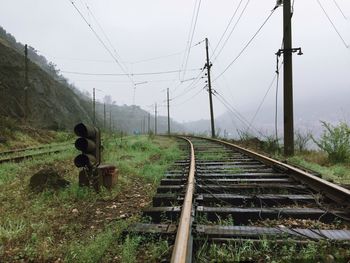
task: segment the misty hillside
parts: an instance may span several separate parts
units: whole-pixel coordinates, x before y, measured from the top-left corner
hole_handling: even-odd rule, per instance
[[[54,64],[46,60],[44,56],[37,54],[35,48],[29,46],[28,50],[29,66],[28,64],[29,79],[28,102],[29,110],[26,114],[28,123],[36,127],[50,129],[66,129],[71,130],[76,123],[81,122],[92,123],[92,101],[88,94],[83,93],[70,84],[67,79],[60,75],[59,71]],[[25,116],[24,95],[25,80],[24,65],[24,45],[17,42],[15,38],[0,27],[0,100],[3,102],[0,109],[0,115],[13,118],[19,120],[23,120]],[[137,106],[122,106],[114,105],[111,100],[106,102],[106,123],[104,123],[104,107],[102,102],[97,102],[96,107],[97,125],[102,128],[117,130],[129,133],[138,133],[143,130],[148,132],[148,113]],[[158,116],[158,132],[166,132],[167,128],[167,121],[166,117]],[[172,131],[176,131],[183,130],[181,125],[171,120]],[[150,129],[154,131],[154,116],[151,116]],[[110,117],[110,112],[112,112],[112,120]]]
[[[76,122],[83,121],[90,121],[89,117],[90,103],[82,98],[70,87],[65,83],[61,83],[58,78],[54,79],[50,73],[42,67],[30,60],[28,65],[29,71],[28,108],[27,114],[29,123],[36,127],[54,129],[62,129],[71,128]],[[21,119],[25,116],[24,97],[25,76],[24,71],[24,46],[16,42],[9,34],[5,35],[2,29],[0,39],[0,85],[1,89],[0,96],[2,103],[0,114],[4,116],[11,117],[15,119]],[[18,53],[22,48],[22,54]]]

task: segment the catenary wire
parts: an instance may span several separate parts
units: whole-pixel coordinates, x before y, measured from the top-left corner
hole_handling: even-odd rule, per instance
[[[340,39],[344,45],[348,50],[349,46],[344,39],[337,28],[332,20],[323,6],[320,1],[321,0],[316,0],[318,4],[327,18],[330,23]]]
[[[192,46],[193,39],[195,32],[197,24],[198,18],[202,0],[199,0],[196,13],[194,22],[193,27],[192,33],[190,39],[189,38],[188,50],[184,66],[184,71],[182,78],[186,77],[185,76],[188,63],[188,61],[191,49],[190,48],[191,44]],[[196,2],[197,4],[197,1]]]
[[[250,0],[248,0],[246,4],[242,10],[242,11],[239,16],[235,24],[231,30],[229,34],[225,40],[224,44],[223,44],[218,53],[213,60],[214,61],[216,60],[221,53],[231,37],[233,32],[234,32],[237,27],[237,26],[241,20],[241,19],[243,16],[247,8],[249,3],[250,3]]]
[[[170,71],[152,72],[133,73],[127,74],[129,73],[94,73],[84,72],[66,71],[61,71],[62,73],[80,75],[101,76],[135,76],[150,75],[154,75],[169,74],[181,72],[181,70],[168,70]],[[188,71],[197,71],[200,69],[188,69]]]
[[[133,80],[127,72],[126,73],[123,67],[116,57],[113,54],[101,38],[96,31],[81,12],[77,6],[75,4],[73,0],[68,0],[73,6],[91,30],[94,34],[95,36],[103,46],[113,59],[119,66],[122,70],[128,77],[130,80],[132,84],[134,84]]]
[[[229,64],[224,70],[224,71],[219,74],[214,80],[215,81],[219,78],[235,63],[245,51],[253,41],[255,38],[266,24],[269,20],[277,8],[276,6],[270,13],[259,28],[251,38],[242,49],[238,54]]]
[[[229,28],[233,21],[233,20],[235,17],[243,1],[244,0],[240,0],[240,1],[233,14],[231,17],[229,22],[226,27],[217,44],[213,51],[211,56],[214,56],[215,53],[220,44]]]

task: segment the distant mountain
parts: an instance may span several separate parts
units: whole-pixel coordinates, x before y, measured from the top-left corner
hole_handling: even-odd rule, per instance
[[[323,129],[320,121],[325,121],[334,124],[344,121],[350,123],[350,106],[349,102],[350,94],[350,88],[340,96],[335,96],[331,93],[322,97],[318,96],[309,101],[298,101],[294,103],[294,119],[295,129],[304,132],[309,131],[316,137],[322,133]],[[246,130],[248,125],[242,122],[250,123],[252,118],[255,114],[255,110],[246,110],[240,112],[241,116],[237,117],[237,114],[227,112],[215,118],[216,132],[222,136],[237,137],[239,132]],[[271,135],[275,134],[275,123],[274,119],[275,113],[275,107],[272,105],[264,105],[259,112],[253,122],[249,132],[253,135],[260,137],[263,135]],[[192,132],[210,135],[210,120],[201,120],[199,121],[184,123],[185,129]],[[280,138],[283,134],[283,115],[282,107],[278,108],[278,132]]]

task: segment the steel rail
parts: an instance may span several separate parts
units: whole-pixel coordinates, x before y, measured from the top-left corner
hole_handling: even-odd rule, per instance
[[[48,151],[36,153],[29,154],[18,156],[1,159],[0,160],[0,164],[5,163],[11,162],[15,162],[15,163],[23,161],[23,160],[31,158],[48,154],[52,154],[62,152],[67,150],[69,148],[63,148],[61,149],[56,149]]]
[[[55,144],[46,144],[34,147],[30,147],[17,149],[9,150],[1,152],[0,151],[0,156],[3,155],[17,153],[28,151],[41,150],[41,149],[57,147],[64,146],[66,146],[74,143],[59,143]]]
[[[222,144],[230,147],[235,149],[240,152],[260,161],[268,165],[272,166],[290,173],[290,177],[291,176],[298,181],[306,184],[314,190],[319,191],[326,195],[329,198],[343,205],[348,205],[348,209],[350,210],[350,190],[347,189],[325,180],[293,166],[255,152],[244,148],[235,144],[224,141],[217,139],[208,138],[202,137],[197,137],[203,139],[204,139]]]
[[[188,259],[189,255],[191,258],[192,251],[190,251],[190,246],[192,226],[193,217],[192,219],[193,203],[193,198],[195,187],[195,156],[194,147],[191,141],[184,137],[178,137],[186,140],[190,144],[191,152],[191,160],[185,197],[182,207],[182,209],[174,246],[171,259],[171,263],[184,263],[189,261]]]

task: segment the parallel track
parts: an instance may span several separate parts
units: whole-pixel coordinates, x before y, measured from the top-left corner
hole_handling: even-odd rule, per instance
[[[20,162],[25,160],[28,159],[45,155],[57,153],[65,151],[70,147],[66,147],[72,143],[63,143],[65,144],[49,145],[41,145],[43,146],[25,148],[12,150],[1,152],[0,153],[0,164],[2,163],[15,162]]]
[[[197,249],[205,242],[241,242],[245,240],[256,242],[266,238],[277,243],[283,243],[287,240],[302,244],[312,241],[317,242],[323,240],[338,242],[350,241],[349,219],[350,215],[350,191],[321,179],[304,171],[226,142],[202,138],[181,138],[188,143],[189,159],[177,161],[172,169],[165,176],[161,183],[153,200],[153,206],[144,210],[144,216],[151,218],[151,223],[134,225],[130,231],[143,234],[157,234],[164,235],[174,240],[174,246],[170,262],[192,262]],[[343,222],[336,227],[333,222]]]

